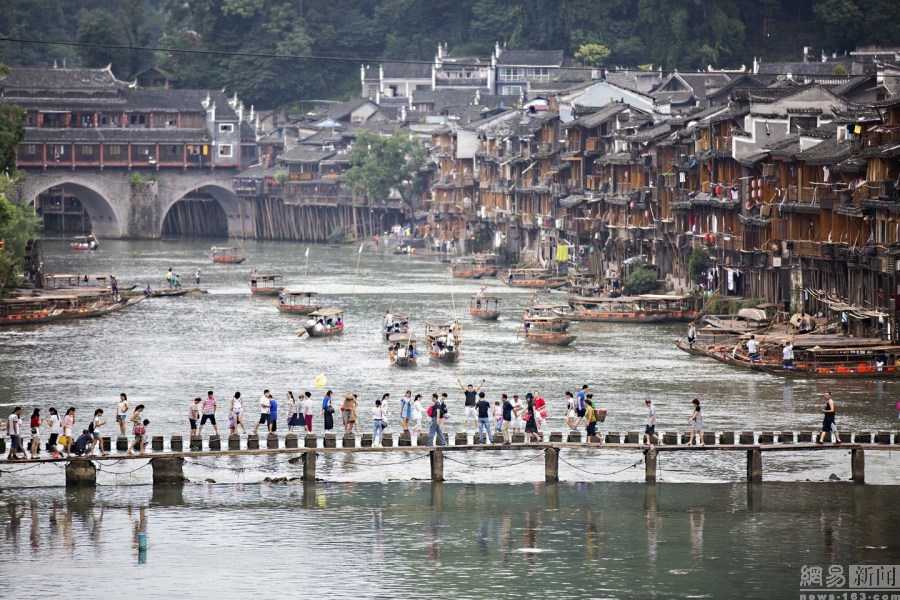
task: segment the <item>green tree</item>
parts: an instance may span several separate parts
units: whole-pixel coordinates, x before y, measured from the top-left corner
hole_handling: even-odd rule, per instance
[[[593,67],[598,67],[602,66],[611,53],[611,49],[604,45],[595,43],[588,43],[580,46],[574,57],[585,65]]]
[[[651,269],[643,267],[639,267],[627,276],[623,289],[623,292],[627,295],[637,295],[649,293],[658,290],[659,284],[656,278],[656,273]]]
[[[410,209],[414,219],[414,203],[416,196],[420,194],[424,186],[421,170],[426,164],[427,157],[424,149],[418,141],[398,129],[393,136],[386,137],[364,130],[359,133],[353,145],[351,160],[351,168],[343,175],[343,179],[353,190],[356,195],[367,198],[370,204],[385,201],[390,195],[392,190],[396,190],[402,200]]]
[[[118,21],[111,13],[105,10],[96,9],[83,11],[79,16],[76,41],[80,43],[93,44],[106,44],[118,46],[126,46],[126,41]],[[77,52],[83,67],[101,68],[113,63],[115,72],[122,73],[118,70],[123,67],[121,59],[123,51],[119,48],[107,48],[95,46],[79,46]]]
[[[838,50],[853,49],[857,43],[863,17],[862,10],[851,0],[823,0],[813,5],[813,12],[824,36],[824,42],[831,48]]]
[[[688,266],[688,273],[691,281],[698,284],[707,282],[707,274],[710,264],[710,256],[707,248],[693,248]]]

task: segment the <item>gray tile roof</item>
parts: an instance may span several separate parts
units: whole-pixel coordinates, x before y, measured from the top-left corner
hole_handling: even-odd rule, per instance
[[[301,145],[294,148],[278,157],[278,160],[287,163],[317,163],[335,154],[335,151],[312,149],[308,146]]]
[[[586,128],[591,128],[596,127],[623,111],[631,107],[627,104],[618,102],[612,102],[598,109],[594,112],[581,117],[571,123],[570,126],[580,126]]]
[[[60,129],[38,128],[26,128],[24,142],[90,143],[94,144],[101,143],[117,144],[134,143],[207,143],[213,141],[207,129],[160,129],[138,128],[74,128]]]
[[[431,79],[431,63],[424,63],[385,62],[383,65],[384,77],[395,79]]]
[[[811,165],[831,165],[836,164],[849,157],[850,153],[850,145],[849,140],[839,140],[832,138],[823,141],[812,147],[799,152],[796,156],[797,159]]]
[[[563,62],[564,54],[563,50],[552,50],[548,51],[532,50],[503,50],[496,63],[501,66],[561,66]]]
[[[0,80],[0,89],[29,89],[46,90],[55,89],[97,91],[114,91],[128,84],[116,79],[109,69],[75,68],[51,68],[18,67],[10,69],[10,74]]]

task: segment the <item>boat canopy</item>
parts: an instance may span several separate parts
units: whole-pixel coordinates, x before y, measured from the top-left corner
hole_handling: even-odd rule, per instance
[[[338,316],[342,315],[344,311],[341,309],[333,307],[328,307],[330,308],[325,308],[309,313],[309,317],[322,317],[326,318],[331,317]]]

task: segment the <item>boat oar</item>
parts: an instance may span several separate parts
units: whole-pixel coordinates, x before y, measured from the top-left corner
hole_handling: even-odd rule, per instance
[[[297,337],[302,337],[307,334],[306,330],[304,329],[302,329],[297,335]]]

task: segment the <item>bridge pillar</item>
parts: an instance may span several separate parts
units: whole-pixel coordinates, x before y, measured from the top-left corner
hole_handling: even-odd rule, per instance
[[[316,479],[316,455],[315,451],[309,451],[302,454],[304,458],[303,465],[303,474],[302,479],[308,483],[314,483]]]
[[[152,479],[154,484],[178,484],[183,483],[186,479],[183,472],[183,467],[184,459],[181,457],[156,457],[149,460],[152,470]]]
[[[66,487],[91,487],[96,485],[96,467],[90,459],[76,459],[67,463],[65,470]]]
[[[652,445],[645,453],[645,482],[650,483],[655,483],[657,479],[657,472],[658,452]]]
[[[865,484],[865,467],[864,450],[860,448],[851,450],[851,479],[857,484]]]
[[[433,450],[430,452],[431,474],[431,482],[444,482],[443,459],[443,451],[439,450]]]
[[[546,448],[544,452],[545,456],[545,482],[559,482],[559,448]]]
[[[755,448],[747,451],[747,481],[753,483],[762,481],[762,465],[761,452],[759,448]]]

